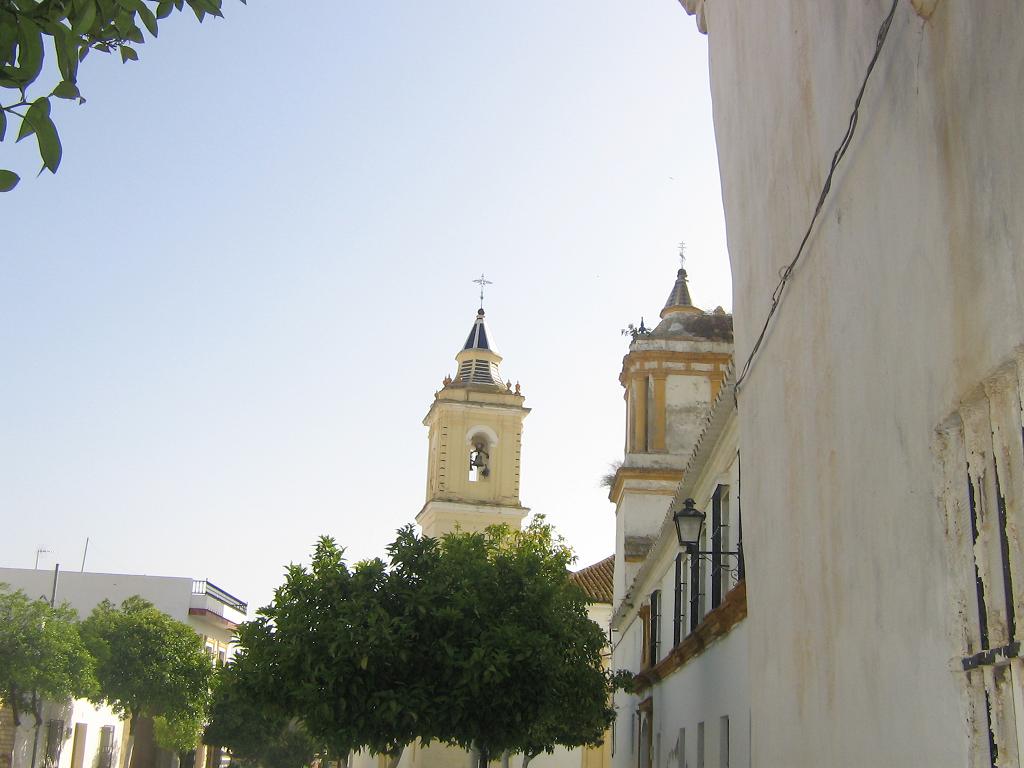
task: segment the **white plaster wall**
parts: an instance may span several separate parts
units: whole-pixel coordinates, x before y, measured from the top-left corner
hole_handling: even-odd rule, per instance
[[[669,453],[687,457],[693,447],[705,419],[710,409],[711,381],[703,376],[687,375],[669,375],[666,380],[666,448]]]
[[[613,589],[615,606],[619,604],[638,571],[640,563],[625,561],[625,538],[632,536],[656,536],[667,513],[671,497],[669,493],[637,493],[625,490],[616,509],[616,538],[615,565]],[[629,481],[631,485],[638,481]]]
[[[193,580],[188,578],[62,571],[58,575],[56,603],[68,602],[78,613],[83,620],[104,598],[116,604],[133,595],[140,595],[165,613],[181,621],[187,621]],[[22,589],[31,598],[50,599],[54,573],[52,569],[44,570],[0,568],[0,583],[6,583],[16,589]]]
[[[613,726],[614,731],[612,759],[612,768],[634,768],[637,764],[637,744],[635,712],[641,698],[624,691],[618,691],[615,695],[616,720]],[[635,620],[619,632],[612,632],[612,669],[639,670],[642,665],[642,649],[643,637],[642,622]]]
[[[712,768],[720,766],[719,736],[722,716],[729,717],[729,768],[745,768],[751,764],[749,744],[750,722],[747,652],[748,637],[745,621],[734,627],[730,633],[704,650],[701,655],[653,688],[655,733],[654,744],[662,750],[655,756],[656,768],[697,768],[697,732],[699,722],[705,723],[705,749],[703,765]],[[685,728],[685,761],[680,761],[678,752],[680,731]]]
[[[114,727],[112,742],[114,746],[112,765],[118,765],[120,747],[124,725],[123,721],[107,706],[95,706],[84,699],[61,703],[47,702],[43,708],[43,721],[38,733],[37,764],[42,766],[46,748],[47,722],[52,719],[64,720],[65,735],[57,768],[70,768],[72,763],[75,726],[82,723],[86,726],[83,768],[98,768],[100,756],[99,752],[101,728],[108,725]],[[16,731],[12,768],[30,768],[32,762],[33,742],[37,737],[34,717],[29,713],[22,715],[22,722]]]
[[[1013,0],[941,0],[929,22],[915,15],[909,0],[901,0],[885,49],[867,93],[857,135],[739,402],[748,586],[754,765],[770,766],[964,766],[968,759],[960,680],[948,631],[952,616],[942,514],[933,492],[932,436],[938,423],[1024,339],[1024,119],[1024,4]],[[737,363],[742,363],[760,329],[781,267],[792,258],[816,202],[830,158],[843,132],[889,2],[825,3],[813,0],[764,3],[718,0],[706,4],[714,113],[734,287]]]

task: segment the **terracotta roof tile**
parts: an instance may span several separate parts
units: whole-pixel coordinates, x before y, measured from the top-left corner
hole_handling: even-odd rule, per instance
[[[595,602],[612,604],[613,598],[614,554],[603,560],[572,573],[570,578],[575,583]]]

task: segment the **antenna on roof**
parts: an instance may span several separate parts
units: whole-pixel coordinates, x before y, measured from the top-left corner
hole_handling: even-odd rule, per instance
[[[35,555],[35,562],[34,569],[38,569],[39,558],[41,554],[49,554],[50,550],[43,548],[37,548]]]

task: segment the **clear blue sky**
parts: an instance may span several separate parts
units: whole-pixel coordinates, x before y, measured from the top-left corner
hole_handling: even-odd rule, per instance
[[[521,382],[531,412],[524,434],[522,501],[554,522],[587,564],[613,552],[613,510],[598,479],[622,452],[623,404],[617,378],[627,341],[619,333],[626,323],[655,318],[675,278],[677,242],[686,239],[693,300],[706,308],[732,305],[708,89],[706,40],[675,0],[526,2],[229,2],[226,22],[176,15],[131,65],[94,53],[82,66],[80,83],[87,105],[59,104],[54,113],[65,147],[60,173],[36,178],[34,146],[1,144],[1,164],[23,173],[19,189],[1,197],[0,300],[0,565],[31,567],[38,546],[52,551],[39,564],[78,568],[86,536],[90,537],[88,570],[207,577],[255,605],[267,602],[287,562],[304,560],[318,534],[333,534],[355,558],[376,555],[423,503],[427,441],[421,420],[469,329],[477,306],[473,278],[486,271],[488,322],[508,378]]]

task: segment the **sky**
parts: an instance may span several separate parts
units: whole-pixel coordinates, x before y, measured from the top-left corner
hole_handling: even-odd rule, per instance
[[[332,535],[354,560],[381,555],[398,527],[413,521],[424,500],[428,435],[421,422],[472,325],[479,300],[473,278],[487,274],[487,325],[505,377],[520,383],[531,412],[524,427],[521,495],[524,505],[548,517],[586,565],[613,553],[615,512],[599,479],[623,455],[624,409],[619,378],[628,322],[656,321],[679,268],[678,243],[685,240],[692,297],[705,310],[732,304],[709,90],[706,40],[675,0],[471,2],[227,2],[224,21],[176,14],[139,50],[141,62],[91,54],[79,72],[85,104],[58,103],[53,112],[65,150],[58,174],[35,177],[39,162],[31,141],[0,144],[0,165],[21,173],[21,185],[0,200],[0,566],[43,566],[78,570],[88,536],[87,571],[205,577],[256,607],[268,603],[289,562],[305,562],[318,536]]]

